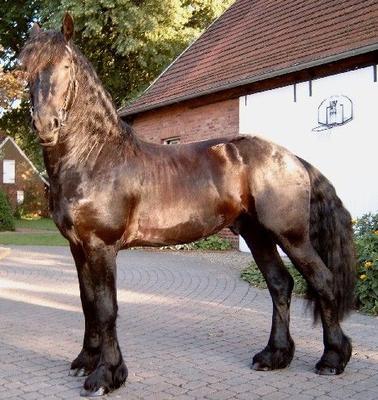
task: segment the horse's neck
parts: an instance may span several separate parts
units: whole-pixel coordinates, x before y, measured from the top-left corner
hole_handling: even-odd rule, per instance
[[[77,72],[77,93],[68,114],[57,145],[55,149],[47,149],[46,162],[50,165],[46,165],[48,171],[53,174],[68,168],[84,166],[93,168],[97,160],[106,148],[113,147],[114,151],[108,152],[115,158],[122,151],[121,147],[128,147],[128,142],[134,143],[132,132],[126,132],[122,122],[109,96],[92,70],[82,70]]]

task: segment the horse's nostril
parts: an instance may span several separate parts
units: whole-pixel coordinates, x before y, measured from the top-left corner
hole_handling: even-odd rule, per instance
[[[60,125],[59,122],[58,118],[54,118],[53,121],[53,127],[54,129],[58,129]]]

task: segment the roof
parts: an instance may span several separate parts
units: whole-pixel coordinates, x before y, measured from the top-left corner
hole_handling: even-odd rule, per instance
[[[301,70],[377,50],[378,46],[378,0],[345,0],[341,2],[322,0],[305,1],[301,0],[238,0],[173,62],[141,96],[130,105],[119,110],[121,116],[126,116],[208,94]]]
[[[30,160],[23,151],[17,144],[13,138],[9,136],[5,136],[0,134],[0,150],[8,141],[12,143],[21,155],[29,164],[34,171],[44,183],[49,187],[49,183],[45,177],[41,174]]]

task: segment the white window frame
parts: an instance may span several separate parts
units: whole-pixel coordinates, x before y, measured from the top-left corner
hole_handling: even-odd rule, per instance
[[[3,183],[8,184],[13,184],[15,183],[16,173],[15,164],[15,160],[3,160]]]

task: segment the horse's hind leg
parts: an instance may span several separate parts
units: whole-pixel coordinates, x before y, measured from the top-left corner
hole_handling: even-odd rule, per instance
[[[70,376],[85,376],[90,374],[95,369],[100,357],[100,349],[101,337],[94,317],[95,313],[94,295],[93,284],[91,279],[90,272],[84,251],[82,247],[78,245],[70,244],[72,254],[76,265],[79,282],[80,294],[85,321],[85,330],[82,350],[76,358],[71,364]]]
[[[338,311],[333,290],[333,275],[323,262],[311,243],[309,238],[305,237],[300,240],[282,235],[279,239],[285,251],[295,266],[301,273],[315,292],[318,298],[323,329],[324,353],[320,360],[316,366],[316,370],[319,374],[326,375],[333,375],[342,373],[351,356],[352,349],[350,340],[343,332],[339,323]]]
[[[255,261],[263,275],[267,283],[272,298],[273,306],[273,311],[272,324],[270,336],[267,346],[260,352],[253,357],[252,368],[256,370],[270,370],[284,368],[289,365],[293,357],[295,347],[289,331],[291,292],[293,288],[293,280],[283,263],[277,251],[276,245],[266,230],[262,226],[251,223],[246,223],[241,227],[240,232],[250,249]]]

